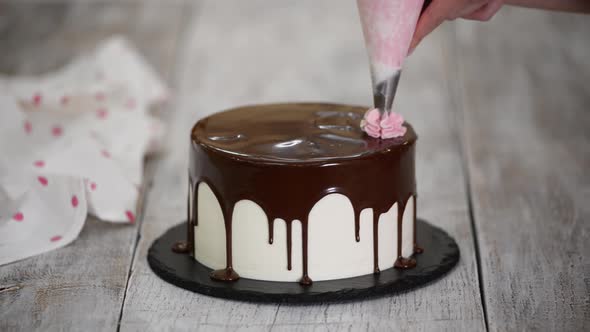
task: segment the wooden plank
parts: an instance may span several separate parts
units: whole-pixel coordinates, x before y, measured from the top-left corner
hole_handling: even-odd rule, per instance
[[[264,1],[233,2],[203,1],[186,35],[179,62],[179,94],[168,140],[169,153],[156,172],[153,189],[150,194],[140,241],[132,270],[121,323],[121,330],[195,330],[339,330],[428,329],[477,331],[485,328],[478,285],[476,264],[457,135],[453,129],[455,110],[447,89],[447,82],[454,79],[453,72],[446,72],[441,47],[451,36],[444,30],[437,32],[416,52],[404,73],[397,103],[399,108],[416,127],[420,136],[418,147],[418,173],[420,200],[419,214],[444,228],[456,238],[462,251],[462,258],[458,267],[445,278],[423,289],[393,297],[343,304],[320,304],[311,306],[261,305],[223,300],[191,293],[165,283],[151,272],[145,259],[150,243],[169,227],[183,220],[185,216],[188,134],[191,127],[200,117],[225,108],[243,104],[284,101],[326,101],[369,105],[371,98],[368,68],[356,8],[353,3],[343,4],[339,1],[317,1],[305,0],[290,4]]]
[[[590,229],[590,111],[590,44],[588,40],[590,22],[586,16],[511,8],[505,8],[490,25],[461,23],[457,31],[458,41],[455,66],[461,73],[462,114],[477,236],[481,255],[481,269],[490,330],[534,330],[581,331],[590,327],[590,242],[588,236]]]
[[[42,330],[115,330],[118,324],[129,271],[138,234],[138,224],[124,226],[105,223],[90,218],[78,239],[67,247],[15,263],[0,268],[0,330]],[[37,3],[12,1],[0,4],[0,35],[0,70],[5,73],[18,74],[36,74],[57,68],[80,52],[90,50],[101,40],[113,34],[124,34],[130,38],[164,77],[170,78],[183,11],[181,6],[172,6],[153,1],[148,3],[73,3],[67,2]]]

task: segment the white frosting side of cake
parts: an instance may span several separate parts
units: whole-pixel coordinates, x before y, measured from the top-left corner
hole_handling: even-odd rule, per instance
[[[296,281],[302,276],[302,254],[301,225],[298,221],[292,224],[292,269],[288,271],[287,238],[287,227],[285,221],[277,218],[274,223],[274,235],[273,244],[269,244],[269,229],[266,215],[260,206],[249,200],[242,200],[236,204],[234,209],[233,240],[233,262],[234,268],[242,278],[263,279],[285,281]]]
[[[225,228],[223,220],[223,216],[221,208],[214,194],[208,185],[204,183],[200,183],[197,190],[198,200],[198,224],[195,228],[194,237],[194,257],[204,265],[213,269],[219,269],[226,267],[225,240]],[[190,202],[194,201],[191,198]]]
[[[349,277],[373,272],[373,257],[372,224],[371,217],[361,218],[360,227],[360,242],[355,242],[354,213],[352,205],[346,196],[339,194],[329,194],[316,203],[309,215],[309,275],[312,280],[322,280]]]
[[[308,269],[310,278],[315,281],[344,278],[373,273],[373,246],[372,209],[362,210],[360,218],[360,242],[356,242],[355,237],[353,208],[348,198],[340,194],[330,194],[317,202],[310,212],[309,219]],[[235,205],[233,216],[233,268],[241,277],[246,278],[277,281],[298,281],[302,275],[302,252],[301,223],[297,221],[293,222],[292,237],[292,270],[287,270],[286,222],[278,218],[274,223],[274,244],[269,244],[269,229],[266,215],[260,206],[250,200],[242,200]],[[198,190],[198,224],[195,228],[195,246],[194,256],[199,262],[213,269],[225,268],[225,228],[220,205],[207,183],[200,183]],[[381,215],[379,223],[379,264],[381,271],[392,267],[397,255],[397,204],[387,212]],[[406,257],[411,256],[413,249],[413,200],[409,200],[403,219],[402,254]]]

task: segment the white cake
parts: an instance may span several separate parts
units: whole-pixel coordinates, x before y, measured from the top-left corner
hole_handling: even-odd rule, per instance
[[[199,263],[213,270],[211,277],[222,282],[243,278],[311,284],[311,280],[318,281],[353,277],[374,273],[391,268],[412,268],[416,263],[411,257],[418,249],[415,242],[415,202],[414,155],[416,136],[411,126],[403,124],[408,130],[403,137],[387,140],[370,138],[360,130],[359,125],[366,108],[331,104],[273,104],[238,108],[210,116],[198,122],[193,129],[191,137],[189,180],[188,242],[187,249]]]

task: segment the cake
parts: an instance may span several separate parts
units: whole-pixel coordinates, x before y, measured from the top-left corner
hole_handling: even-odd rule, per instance
[[[372,138],[362,131],[360,124],[368,108],[347,105],[312,103],[287,103],[248,106],[231,109],[200,119],[192,129],[189,159],[187,241],[173,249],[187,252],[201,264],[211,269],[211,278],[224,282],[245,278],[269,281],[292,282],[309,285],[314,281],[341,279],[375,273],[391,268],[405,269],[414,267],[416,263],[412,256],[421,251],[416,242],[415,226],[416,216],[415,147],[417,137],[412,127],[406,122],[403,136],[390,139]]]

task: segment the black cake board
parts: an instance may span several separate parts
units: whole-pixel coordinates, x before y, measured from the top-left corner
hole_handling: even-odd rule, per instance
[[[212,280],[209,276],[211,269],[203,265],[187,254],[173,252],[171,248],[177,241],[186,239],[186,222],[173,227],[154,241],[148,252],[148,262],[152,270],[164,280],[179,287],[205,295],[236,300],[260,302],[296,303],[337,302],[401,293],[423,286],[441,277],[451,270],[459,262],[460,253],[456,242],[447,233],[419,218],[416,225],[417,231],[417,243],[424,249],[423,253],[414,255],[418,265],[414,269],[401,270],[393,268],[382,271],[378,274],[371,274],[350,278],[326,281],[314,281],[311,286],[302,286],[295,282],[284,282],[264,281],[242,278],[234,282],[224,282]]]

